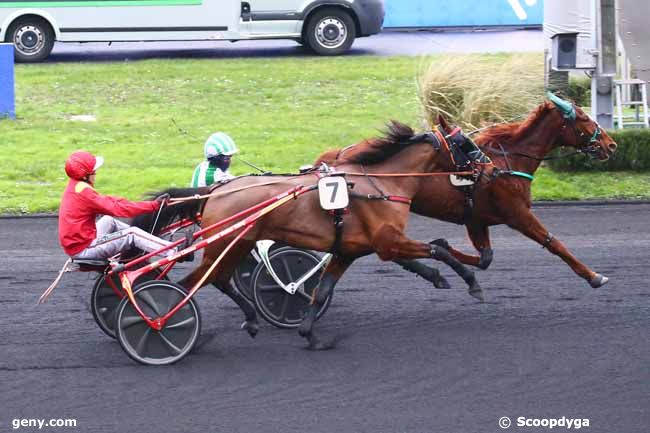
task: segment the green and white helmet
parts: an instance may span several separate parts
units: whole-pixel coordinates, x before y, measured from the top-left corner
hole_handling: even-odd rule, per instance
[[[209,159],[219,155],[224,155],[231,156],[239,151],[233,139],[225,133],[221,132],[215,132],[205,141],[204,150],[205,158]]]

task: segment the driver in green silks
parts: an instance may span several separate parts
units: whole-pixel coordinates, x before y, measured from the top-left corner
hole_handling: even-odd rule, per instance
[[[216,132],[209,137],[204,145],[204,152],[205,160],[195,168],[190,186],[194,188],[208,186],[220,181],[233,179],[233,176],[228,172],[231,162],[232,155],[239,151],[233,139],[228,135],[222,132]]]

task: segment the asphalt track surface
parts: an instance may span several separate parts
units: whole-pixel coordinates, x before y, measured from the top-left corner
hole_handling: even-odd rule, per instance
[[[54,48],[47,62],[84,62],[127,61],[149,59],[211,59],[215,60],[233,58],[270,58],[318,56],[291,40],[261,40],[259,41],[240,41],[233,43],[226,41],[141,42],[114,43],[109,46],[107,43],[56,43]],[[385,31],[377,35],[356,39],[348,54],[355,56],[394,56],[398,55],[411,56],[421,56],[439,53],[541,52],[544,50],[544,37],[541,30],[504,30],[452,32],[416,31]]]
[[[94,323],[88,307],[91,274],[68,274],[47,304],[36,306],[36,300],[66,259],[57,247],[55,219],[0,219],[0,249],[0,432],[10,431],[13,418],[75,418],[77,428],[45,428],[40,431],[123,432],[285,432],[457,433],[499,432],[499,418],[587,418],[591,425],[582,432],[645,433],[650,425],[650,289],[648,285],[648,253],[650,249],[650,205],[595,206],[540,207],[535,210],[551,231],[588,265],[611,278],[610,284],[594,291],[558,259],[505,226],[492,229],[495,261],[489,270],[477,273],[490,301],[482,305],[469,297],[460,279],[444,268],[454,288],[447,291],[435,290],[424,281],[372,256],[357,261],[338,285],[331,308],[319,325],[323,334],[343,336],[336,348],[325,352],[308,352],[295,331],[278,330],[265,323],[255,341],[238,328],[243,316],[226,298],[208,287],[197,295],[205,321],[201,347],[177,365],[156,368],[137,365],[122,352],[118,343],[104,336]],[[414,216],[408,229],[412,237],[426,241],[443,235],[456,245],[468,247],[462,228]],[[545,431],[549,429],[512,427],[509,431]]]

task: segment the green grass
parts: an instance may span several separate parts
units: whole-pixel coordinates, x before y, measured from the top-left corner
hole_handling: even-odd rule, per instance
[[[583,200],[606,199],[650,199],[650,173],[629,172],[625,171],[609,172],[583,172],[577,173],[555,172],[547,168],[540,168],[536,173],[535,179],[532,190],[533,198],[537,200]]]
[[[48,212],[55,211],[66,182],[63,166],[67,154],[78,149],[85,149],[104,156],[107,161],[99,173],[96,186],[100,192],[137,198],[147,191],[188,184],[195,165],[202,160],[202,144],[210,133],[219,130],[229,133],[242,149],[242,157],[275,172],[294,171],[300,165],[311,162],[323,150],[347,145],[376,134],[390,118],[395,118],[416,126],[423,125],[416,81],[417,73],[429,59],[408,58],[342,57],[322,58],[198,60],[151,60],[142,62],[20,65],[16,69],[18,121],[0,121],[0,213]],[[535,185],[535,197],[543,199],[647,196],[649,176],[639,174],[624,179],[614,188],[599,187],[600,182],[590,174],[572,176],[545,171]],[[71,115],[95,115],[96,122],[70,121]],[[236,174],[251,171],[246,165],[235,162],[232,168]],[[172,119],[196,137],[190,137],[179,132]],[[603,181],[613,178],[606,173],[592,174]]]

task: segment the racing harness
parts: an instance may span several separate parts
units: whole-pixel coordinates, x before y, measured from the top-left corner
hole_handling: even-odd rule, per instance
[[[404,174],[400,173],[386,174],[369,174],[363,164],[360,163],[361,173],[348,173],[346,174],[364,177],[377,194],[362,194],[351,190],[355,187],[353,182],[346,182],[350,190],[348,193],[351,198],[366,200],[379,200],[411,205],[412,200],[407,197],[386,194],[373,179],[373,177],[388,177],[426,175],[426,176],[437,175],[445,175],[449,173],[408,173]],[[328,211],[333,218],[333,222],[335,230],[335,238],[329,252],[335,255],[341,255],[340,249],[341,245],[344,225],[343,216],[350,211],[346,208],[340,209],[336,209]],[[435,130],[423,133],[414,135],[407,140],[405,144],[419,143],[423,142],[430,143],[435,150],[440,150],[442,146],[449,150],[449,147],[445,139],[439,131]],[[344,175],[347,173],[338,173],[334,172],[323,162],[317,174],[320,178],[331,175]],[[341,153],[353,146],[349,146],[340,150],[334,159],[338,159]]]

